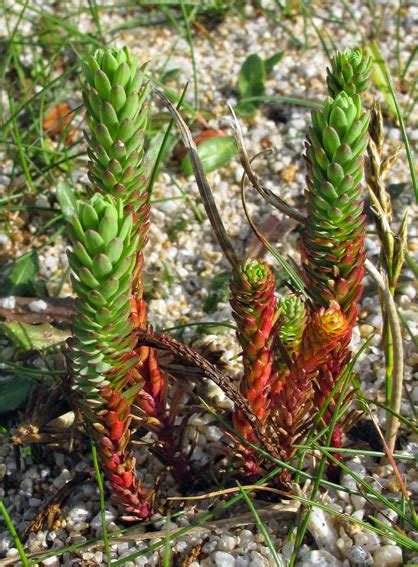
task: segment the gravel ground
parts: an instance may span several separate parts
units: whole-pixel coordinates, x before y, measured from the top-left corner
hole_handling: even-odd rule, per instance
[[[283,49],[284,57],[267,79],[267,93],[321,100],[326,95],[324,78],[327,59],[310,24],[305,31],[301,15],[286,22],[296,37],[303,38],[306,31],[310,47],[300,50],[293,46],[288,36],[261,11],[247,5],[244,20],[232,12],[207,35],[196,32],[194,39],[201,109],[210,109],[209,127],[229,129],[228,104],[236,104],[236,78],[245,56],[256,52],[266,58]],[[219,303],[215,312],[209,314],[201,309],[213,277],[228,268],[215,241],[208,221],[199,222],[183,200],[171,200],[154,205],[151,238],[146,254],[146,280],[153,291],[149,306],[150,322],[161,328],[198,321],[230,321],[231,315],[228,303]],[[37,459],[35,452],[17,454],[5,435],[0,446],[0,494],[20,534],[44,504],[73,478],[92,469],[90,451],[76,451],[77,460],[69,453],[67,444]],[[265,105],[251,121],[241,121],[249,155],[271,147],[274,152],[257,160],[257,171],[266,186],[278,192],[288,203],[301,206],[305,172],[302,155],[304,137],[309,123],[309,113],[305,108],[277,104]],[[307,542],[301,550],[298,567],[367,566],[385,567],[402,565],[402,549],[388,540],[318,510],[312,515]],[[177,565],[216,567],[261,567],[275,564],[264,541],[252,524],[232,518],[229,523],[183,536],[172,545]],[[48,528],[30,534],[26,547],[29,553],[49,550],[91,539],[101,533],[98,488],[90,475],[69,497]],[[318,2],[315,25],[327,27],[339,48],[357,45],[363,35],[368,37],[376,20],[381,27],[380,46],[392,69],[396,66],[396,2],[375,2],[377,18],[373,20],[367,3],[356,0],[349,5],[358,27],[351,22],[341,3]],[[193,76],[189,44],[183,39],[178,40],[171,28],[155,26],[123,31],[115,43],[128,45],[150,63],[151,70],[160,69],[172,51],[168,67],[181,70],[172,87],[179,89]],[[374,332],[369,352],[357,362],[357,370],[365,397],[384,401],[384,365],[381,347],[382,318],[376,293],[366,277],[359,324],[353,336],[353,351]],[[236,161],[208,177],[230,237],[241,255],[250,248],[251,235],[242,213],[239,190],[242,168]],[[190,423],[187,442],[196,444],[191,459],[204,470],[226,443],[212,417],[196,413]],[[347,459],[344,464],[386,496],[395,495],[400,491],[392,470],[367,456]],[[65,238],[61,238],[40,251],[40,270],[52,293],[67,267]],[[321,496],[322,502],[361,520],[374,511],[364,498],[330,490]],[[185,329],[182,340],[209,343],[224,350],[225,361],[239,351],[232,329],[216,327],[216,333],[202,336],[193,326]],[[404,183],[408,186],[394,202],[395,227],[399,225],[405,206],[409,206],[412,218],[416,210],[412,203],[409,172],[403,150],[389,182],[394,185]],[[1,252],[19,255],[35,244],[29,237],[15,238],[20,229],[33,233],[45,220],[33,215],[30,226],[20,227],[18,218],[12,229],[0,234]],[[414,302],[417,288],[411,271],[404,269],[398,299],[399,309],[416,335],[418,315]],[[414,373],[418,359],[409,335],[405,333],[405,380],[411,399],[403,399],[402,414],[414,418],[411,402],[418,403],[418,387]],[[418,7],[404,2],[401,17],[401,61],[406,62],[416,44]],[[291,554],[291,545],[285,540],[295,512],[280,511],[265,520],[275,545],[281,550],[284,562]],[[155,199],[179,195],[173,177],[191,199],[198,200],[196,184],[174,172],[161,174],[155,186]],[[42,561],[41,565],[105,565],[102,547],[86,550],[81,549]],[[185,526],[209,506],[210,500],[193,502],[182,517],[171,519],[168,527],[155,516],[153,529],[167,529]],[[142,449],[137,455],[140,473],[148,486],[162,470],[160,463]],[[147,546],[149,541],[136,538],[111,545],[111,557],[116,560]],[[211,404],[226,410],[232,406],[217,387],[209,383],[199,390]],[[249,209],[256,223],[264,222],[272,212],[269,206],[248,192]],[[411,494],[418,496],[418,472],[407,462],[398,465]],[[292,231],[277,243],[278,250],[298,260],[297,232]],[[1,155],[0,194],[7,193],[13,165],[8,153]],[[0,532],[0,557],[13,558],[18,555],[8,531]],[[401,450],[407,454],[418,456],[418,436],[404,431],[401,438]],[[124,22],[123,9],[103,14],[102,25],[105,30]],[[124,564],[150,566],[161,564],[161,552],[157,551]],[[387,120],[386,132],[388,147],[394,148],[401,140],[400,130]],[[367,240],[368,258],[377,263],[380,246],[372,233]],[[409,253],[418,259],[417,227],[410,223]],[[106,516],[110,532],[118,529],[116,509],[106,503]],[[55,4],[39,0],[33,4],[59,17],[61,11]],[[83,164],[72,173],[76,188],[87,181]],[[84,32],[93,31],[90,15],[80,16],[77,29]],[[177,495],[175,484],[166,476],[161,491],[163,495]],[[343,473],[340,484],[347,488],[357,488],[352,476]],[[235,378],[239,376],[239,362],[228,362],[228,373]],[[72,107],[80,103],[79,88],[76,84],[69,100]],[[418,140],[418,133],[411,115],[409,129],[412,144]],[[382,521],[397,521],[391,510],[379,510]],[[37,18],[34,13],[33,23],[20,22],[24,33],[31,34]],[[30,66],[34,49],[24,48],[23,57]],[[13,348],[3,341],[3,357],[13,356]],[[18,423],[14,417],[7,425],[13,435]],[[418,556],[405,555],[407,564],[418,563]],[[14,307],[12,298],[3,298],[0,305]],[[37,200],[38,207],[50,201],[43,194]],[[72,293],[68,283],[61,290],[62,297]],[[417,70],[416,59],[408,71],[411,78]],[[233,510],[239,517],[249,511],[242,507]],[[380,423],[384,423],[384,410],[375,413]],[[400,103],[405,104],[409,95],[400,93]],[[162,266],[173,278],[164,280]],[[8,34],[0,20],[0,36]],[[44,360],[31,360],[42,368]],[[282,221],[280,212],[273,215]],[[344,18],[345,27],[337,22]]]

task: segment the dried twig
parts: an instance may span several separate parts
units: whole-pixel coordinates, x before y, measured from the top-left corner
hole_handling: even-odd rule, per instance
[[[262,425],[253,413],[248,403],[233,383],[204,357],[189,347],[169,336],[161,333],[156,333],[151,329],[147,331],[139,331],[138,347],[144,345],[159,349],[168,350],[180,358],[182,362],[193,366],[200,369],[201,375],[211,380],[221,388],[224,392],[234,403],[237,409],[239,409],[252,426],[258,440],[265,449],[273,455],[277,453],[275,446],[270,442]]]
[[[254,525],[255,521],[253,514],[249,512],[241,515],[206,523],[204,526],[191,527],[187,534],[197,534],[204,535],[209,533],[214,530],[229,528],[237,528]],[[301,503],[293,500],[285,503],[277,503],[257,510],[258,516],[264,520],[275,519],[279,518],[283,520],[293,518],[301,507]],[[111,543],[124,542],[136,542],[162,539],[175,535],[179,528],[168,530],[154,531],[146,533],[142,533],[143,528],[139,527],[138,529],[133,529],[128,533],[121,535],[111,536]],[[16,564],[16,556],[0,560],[0,567],[8,567]],[[85,546],[85,550],[103,549],[103,540]],[[27,555],[27,558],[35,562],[40,558],[45,556],[45,552],[37,553]]]
[[[24,540],[28,537],[30,533],[40,531],[46,522],[48,523],[48,528],[52,529],[52,525],[56,517],[59,513],[63,502],[71,495],[72,491],[78,487],[90,477],[87,473],[82,472],[76,474],[75,478],[66,483],[45,505],[38,513],[25,530],[22,536]]]
[[[207,214],[219,243],[226,257],[234,269],[238,268],[239,261],[232,245],[228,237],[214,200],[212,192],[202,167],[200,159],[198,155],[196,146],[191,133],[187,125],[177,110],[163,92],[153,86],[153,91],[168,110],[176,123],[182,140],[190,158],[198,187]]]
[[[230,109],[234,119],[233,123],[234,129],[234,136],[239,150],[241,163],[246,174],[251,184],[263,198],[273,206],[291,218],[300,223],[304,224],[306,219],[305,219],[304,215],[289,205],[283,200],[271,191],[262,186],[259,181],[251,166],[251,162],[245,147],[242,131],[234,111],[230,105]]]

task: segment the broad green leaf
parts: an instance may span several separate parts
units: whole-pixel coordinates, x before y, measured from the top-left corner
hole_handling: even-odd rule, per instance
[[[241,98],[245,98],[263,95],[265,91],[265,77],[266,73],[265,69],[265,65],[262,59],[256,54],[251,54],[244,62],[240,70],[238,80],[238,89]]]
[[[13,411],[21,407],[26,400],[30,392],[33,383],[31,380],[18,375],[9,376],[0,376],[0,415]]]
[[[280,51],[275,54],[269,58],[265,60],[264,61],[264,65],[266,74],[267,74],[271,73],[275,65],[283,59],[284,52]]]
[[[11,321],[13,322],[4,322],[0,323],[0,333],[8,337],[15,345],[24,350],[44,350],[62,343],[72,334],[68,331],[57,329],[48,323],[36,325]]]
[[[210,138],[197,145],[197,152],[200,158],[204,172],[209,173],[228,163],[238,152],[233,136],[220,136]],[[182,161],[182,167],[185,174],[189,175],[193,174],[193,168],[189,157],[187,154]]]
[[[61,181],[57,184],[56,193],[56,197],[61,209],[64,218],[68,220],[75,212],[76,199],[73,188],[65,181]]]
[[[34,279],[39,271],[39,265],[38,256],[36,250],[25,254],[16,259],[13,263],[13,265],[5,286],[5,293],[11,295],[24,295],[33,290],[34,288]]]

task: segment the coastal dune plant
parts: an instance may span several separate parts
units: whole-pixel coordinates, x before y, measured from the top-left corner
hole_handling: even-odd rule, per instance
[[[363,110],[360,93],[367,89],[371,62],[358,50],[347,50],[334,56],[327,79],[330,96],[319,110],[314,110],[306,144],[307,180],[306,196],[308,213],[303,222],[301,240],[302,274],[309,302],[297,295],[284,296],[279,302],[275,299],[277,292],[272,285],[261,303],[259,286],[248,284],[247,267],[257,260],[246,260],[242,265],[240,278],[231,284],[231,303],[238,328],[237,336],[243,351],[244,370],[241,391],[253,407],[259,418],[279,436],[278,454],[285,460],[294,454],[294,445],[306,432],[315,413],[322,410],[325,423],[330,423],[340,391],[336,386],[351,357],[349,346],[353,328],[357,321],[359,300],[361,296],[365,257],[364,247],[365,223],[362,183],[365,151],[368,143],[368,114]],[[234,424],[241,436],[250,440],[248,425],[237,412],[234,417]],[[332,445],[341,447],[344,424],[338,422],[334,429]],[[254,176],[242,160],[246,172],[254,184]],[[270,273],[269,265],[263,263],[263,273]],[[350,388],[343,398],[347,400],[353,395]]]
[[[307,180],[306,193],[308,216],[294,215],[303,225],[301,235],[301,280],[291,293],[280,296],[270,264],[255,258],[238,260],[226,234],[206,182],[201,192],[206,208],[233,268],[230,290],[230,301],[242,352],[243,374],[239,393],[222,378],[228,395],[237,401],[232,423],[241,440],[237,441],[246,474],[258,477],[265,471],[266,461],[244,442],[257,443],[264,433],[275,456],[288,461],[295,454],[295,446],[306,434],[319,411],[326,425],[331,423],[340,392],[338,381],[351,359],[349,344],[357,318],[364,271],[365,220],[362,195],[363,159],[368,141],[368,114],[363,110],[360,93],[367,88],[369,62],[359,50],[347,51],[334,57],[327,78],[330,95],[319,110],[314,110],[306,144]],[[155,354],[156,335],[148,332],[142,281],[143,252],[148,236],[150,212],[148,187],[143,160],[143,144],[147,115],[146,99],[149,86],[144,81],[144,69],[126,48],[99,50],[83,64],[83,94],[87,111],[90,198],[78,203],[70,229],[72,250],[69,255],[78,306],[71,349],[71,369],[77,402],[97,442],[103,468],[126,514],[143,520],[151,514],[152,491],[145,491],[135,476],[135,462],[129,450],[134,413],[139,414],[159,439],[166,459],[179,483],[186,482],[191,468],[177,448],[173,420],[177,407],[167,411],[168,382]],[[161,339],[165,349],[175,345],[176,355],[202,367],[202,375],[220,376],[202,358],[172,339]],[[178,123],[200,185],[204,176],[186,125],[169,102],[168,106]],[[332,445],[341,446],[345,423],[336,423]],[[353,395],[350,389],[343,394],[346,401]]]
[[[84,61],[82,67],[82,87],[88,127],[85,134],[88,143],[90,199],[78,202],[75,215],[70,223],[72,250],[69,254],[73,286],[77,296],[73,338],[71,342],[70,364],[76,401],[91,432],[96,440],[103,468],[126,518],[147,519],[151,513],[152,490],[145,491],[136,477],[135,462],[129,448],[134,407],[142,422],[155,432],[163,446],[163,452],[178,479],[183,480],[188,469],[180,455],[175,462],[177,447],[171,427],[171,419],[166,412],[167,390],[167,377],[160,369],[153,349],[137,345],[137,332],[148,325],[142,282],[143,251],[148,239],[150,212],[148,185],[144,160],[144,137],[148,116],[147,98],[150,84],[145,81],[145,66],[127,48],[115,49],[99,49]]]
[[[150,352],[136,352],[135,329],[146,324],[145,306],[142,295],[141,271],[143,260],[142,251],[148,238],[149,214],[147,183],[143,161],[144,132],[147,119],[146,99],[148,87],[144,82],[144,66],[125,48],[121,50],[112,49],[98,50],[83,63],[83,97],[87,113],[88,130],[86,136],[88,144],[90,191],[92,195],[88,201],[79,201],[70,229],[73,248],[69,255],[74,290],[77,295],[77,307],[70,361],[74,389],[77,394],[76,402],[97,442],[102,465],[118,501],[122,505],[125,515],[145,519],[150,515],[150,494],[145,492],[136,477],[135,462],[129,450],[130,430],[133,403],[146,385],[149,374],[146,370]]]

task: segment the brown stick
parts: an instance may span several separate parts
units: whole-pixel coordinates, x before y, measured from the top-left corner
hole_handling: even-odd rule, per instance
[[[211,380],[221,388],[224,392],[234,403],[251,425],[261,445],[269,452],[274,455],[277,451],[274,446],[269,440],[265,430],[261,423],[253,413],[248,403],[233,383],[222,373],[204,357],[189,347],[169,336],[161,333],[155,333],[151,329],[147,331],[139,331],[138,347],[144,345],[164,350],[168,350],[180,358],[183,362],[198,368],[203,376]]]

